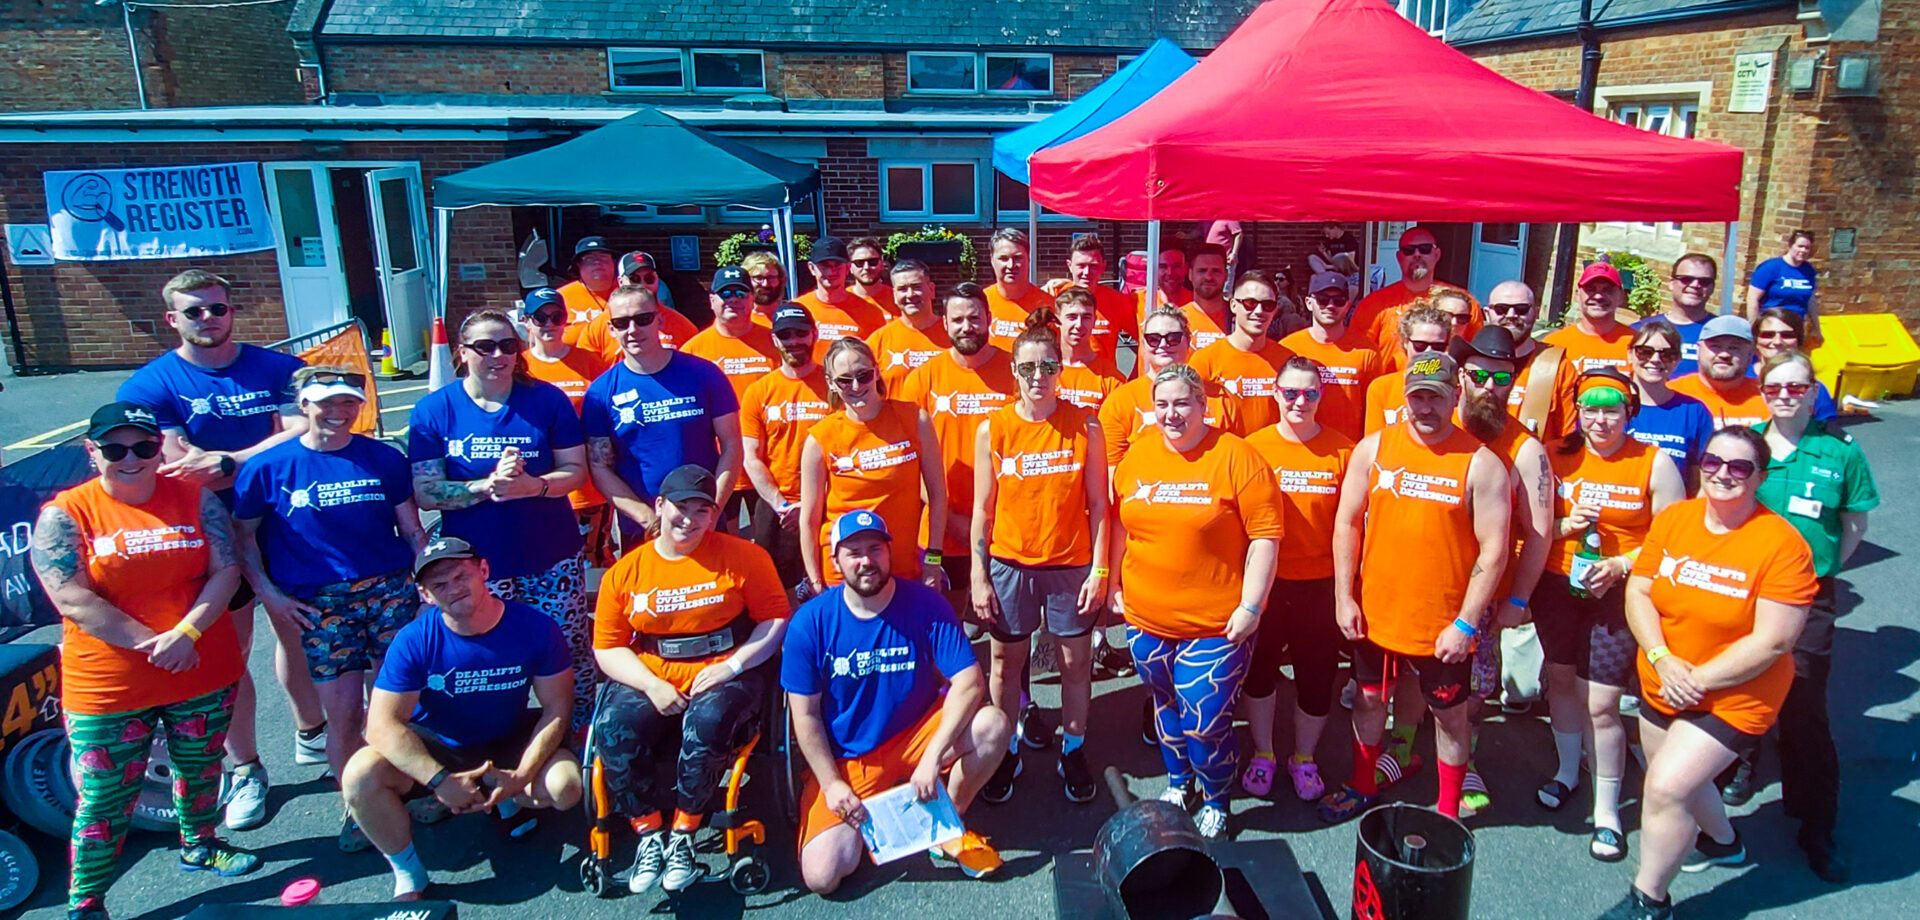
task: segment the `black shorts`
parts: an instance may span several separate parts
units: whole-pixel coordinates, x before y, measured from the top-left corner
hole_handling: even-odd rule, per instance
[[[1449,709],[1467,701],[1471,682],[1472,656],[1455,663],[1446,663],[1433,656],[1409,656],[1384,649],[1363,638],[1353,644],[1353,672],[1355,680],[1363,688],[1374,687],[1386,689],[1397,679],[1402,669],[1411,668],[1418,675],[1422,694],[1431,709],[1438,710]]]
[[[243,578],[239,583],[227,606],[227,610],[231,612],[251,612],[256,600],[256,594],[249,581]]]
[[[959,592],[966,596],[971,589],[971,573],[973,569],[973,561],[970,553],[964,552],[943,553],[941,567],[946,574],[949,591]],[[967,616],[972,615],[968,611]]]
[[[409,727],[420,740],[432,757],[450,772],[470,771],[488,762],[501,769],[508,770],[516,768],[532,739],[540,716],[540,710],[528,709],[508,734],[487,742],[456,747],[446,743],[444,739],[416,724],[409,722]]]
[[[1675,721],[1691,722],[1742,759],[1750,759],[1757,749],[1762,736],[1744,733],[1709,711],[1687,710],[1674,715],[1666,715],[1643,699],[1639,710],[1641,719],[1659,729],[1670,730]]]
[[[1625,587],[1618,585],[1601,598],[1575,596],[1565,574],[1546,571],[1529,600],[1533,621],[1546,663],[1573,666],[1579,678],[1612,686],[1625,686],[1634,664],[1630,654],[1623,659],[1627,672],[1622,672],[1617,637],[1627,633],[1624,607]]]

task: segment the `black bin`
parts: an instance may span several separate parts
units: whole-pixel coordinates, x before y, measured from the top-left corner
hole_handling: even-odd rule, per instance
[[[1102,827],[1094,845],[1093,872],[1114,916],[1123,920],[1189,920],[1212,915],[1224,889],[1224,877],[1189,815],[1180,807],[1156,800],[1138,801],[1122,809]]]
[[[1470,914],[1471,873],[1476,844],[1470,831],[1458,821],[1429,809],[1402,803],[1378,806],[1360,817],[1351,916],[1355,920],[1466,920]]]

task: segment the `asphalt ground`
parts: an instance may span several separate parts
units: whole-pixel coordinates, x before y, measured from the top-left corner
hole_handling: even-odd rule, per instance
[[[1873,461],[1885,504],[1873,514],[1869,539],[1843,577],[1845,610],[1836,639],[1832,708],[1843,773],[1841,839],[1853,855],[1853,881],[1829,886],[1810,874],[1793,843],[1793,825],[1780,812],[1777,762],[1769,742],[1762,768],[1763,790],[1735,815],[1752,857],[1746,866],[1681,876],[1674,888],[1683,918],[1914,917],[1919,902],[1920,778],[1920,634],[1910,617],[1920,578],[1901,561],[1905,548],[1919,546],[1920,403],[1897,403],[1849,427]],[[743,899],[719,885],[701,886],[671,903],[656,893],[600,901],[580,891],[576,865],[587,834],[580,814],[548,815],[528,838],[510,842],[483,817],[458,818],[418,830],[417,844],[435,879],[434,895],[456,901],[469,918],[664,916],[790,920],[926,917],[1043,920],[1054,916],[1054,856],[1088,846],[1115,806],[1103,795],[1090,804],[1070,805],[1061,793],[1050,752],[1029,753],[1012,803],[973,808],[969,825],[989,835],[1008,863],[993,880],[971,881],[917,857],[860,872],[840,894],[824,899],[800,891],[790,855],[791,831],[775,822],[767,851],[775,874],[768,893]],[[252,669],[265,690],[260,720],[265,758],[274,779],[270,824],[230,837],[267,860],[259,873],[234,881],[181,873],[165,835],[135,835],[108,901],[116,916],[179,917],[205,903],[274,903],[287,882],[310,875],[323,881],[322,904],[381,902],[390,892],[390,872],[378,854],[340,855],[335,844],[342,804],[323,768],[292,765],[290,714],[274,693],[267,648],[255,647]],[[1477,763],[1493,791],[1493,806],[1469,822],[1477,838],[1471,915],[1483,918],[1592,918],[1627,890],[1634,862],[1599,864],[1588,857],[1585,789],[1560,813],[1539,808],[1531,792],[1552,773],[1552,740],[1542,715],[1492,718],[1483,730]],[[1294,800],[1283,777],[1271,801],[1239,797],[1232,825],[1241,840],[1283,838],[1342,918],[1347,916],[1356,846],[1353,825],[1324,827],[1307,804]],[[40,442],[31,437],[74,421],[111,392],[108,374],[12,379],[0,399],[0,443],[9,445],[9,459]],[[1129,678],[1098,683],[1088,750],[1092,763],[1118,765],[1140,794],[1156,795],[1163,786],[1157,754],[1138,740],[1142,689]],[[23,915],[34,920],[58,917],[64,899],[65,843],[28,832],[42,866],[41,886]],[[1318,753],[1328,778],[1342,776],[1349,759],[1339,710]],[[1382,799],[1432,803],[1435,780],[1430,767],[1387,793]],[[747,789],[749,806],[771,817],[767,763],[760,758]],[[1638,768],[1630,769],[1623,811],[1634,850],[1639,848]],[[1058,703],[1057,683],[1037,676],[1036,695],[1045,706]],[[615,851],[622,868],[632,847],[623,839]]]

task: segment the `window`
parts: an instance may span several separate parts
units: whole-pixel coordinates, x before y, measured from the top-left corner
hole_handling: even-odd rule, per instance
[[[1399,0],[1399,11],[1407,19],[1418,25],[1432,35],[1444,38],[1449,0]]]
[[[695,50],[690,53],[692,68],[694,90],[698,92],[763,92],[765,87],[764,61],[761,52],[745,51],[717,51]]]
[[[986,92],[993,94],[1050,95],[1053,91],[1052,59],[1050,54],[1006,54],[986,53],[985,57]]]
[[[643,48],[608,48],[608,57],[611,89],[616,90],[652,90],[673,92],[684,91],[684,85],[681,50],[673,49]]]
[[[697,205],[666,206],[633,205],[602,208],[606,216],[623,222],[636,223],[646,222],[661,223],[706,223],[705,209]]]
[[[995,182],[994,195],[994,205],[999,223],[1006,224],[1023,224],[1028,219],[1031,200],[1027,185],[994,170],[992,174]],[[1050,222],[1079,220],[1073,217],[1042,207],[1040,211],[1040,220]]]
[[[978,55],[971,53],[909,52],[907,56],[908,91],[914,93],[937,93],[974,94],[979,92],[978,79]]]
[[[937,218],[976,219],[979,213],[977,162],[946,162],[889,160],[881,163],[882,182],[881,219],[886,220],[907,220]]]
[[[1614,105],[1611,118],[1620,123],[1655,133],[1678,137],[1694,138],[1697,131],[1699,107],[1695,101],[1637,101]],[[1659,232],[1677,237],[1683,232],[1681,223],[1671,222],[1659,228]],[[1656,224],[1642,222],[1634,225],[1640,231],[1651,233],[1656,231]]]
[[[1045,96],[1053,94],[1053,62],[1051,54],[946,52],[907,52],[908,91],[915,94],[992,95],[1019,95]]]
[[[675,93],[689,92],[721,93],[764,92],[766,86],[763,55],[758,51],[688,50],[665,48],[608,48],[609,85],[613,91]]]

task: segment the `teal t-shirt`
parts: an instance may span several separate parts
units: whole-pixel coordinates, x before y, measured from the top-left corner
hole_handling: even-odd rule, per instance
[[[1766,477],[1757,490],[1757,500],[1789,521],[1811,546],[1817,576],[1825,578],[1838,571],[1843,512],[1867,512],[1879,506],[1880,498],[1863,450],[1847,435],[1816,421],[1807,428],[1794,452],[1785,458],[1774,457],[1769,464]],[[1755,428],[1765,433],[1766,423]]]

